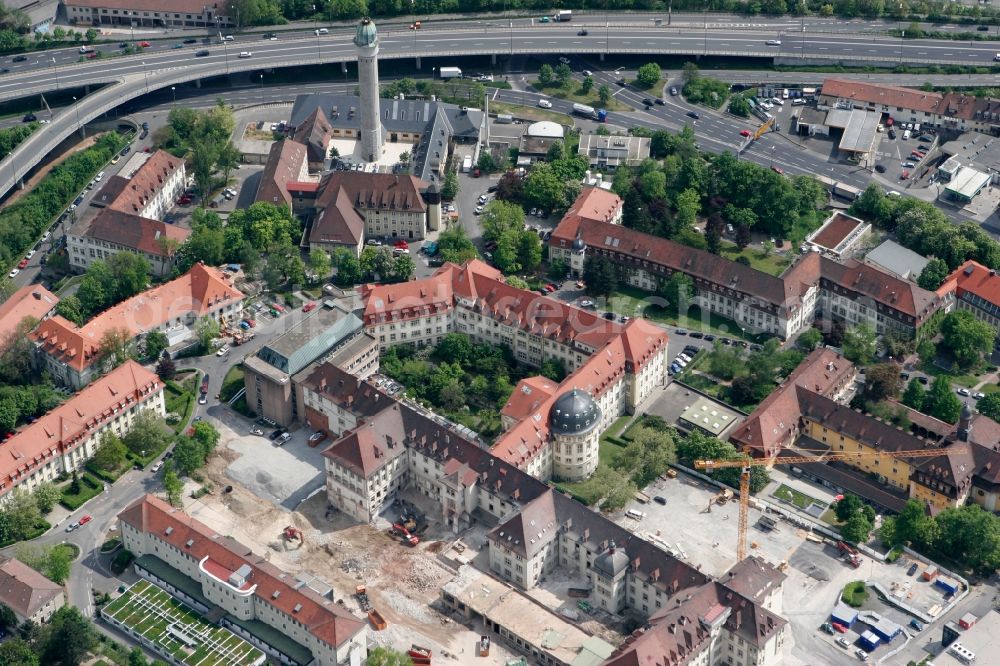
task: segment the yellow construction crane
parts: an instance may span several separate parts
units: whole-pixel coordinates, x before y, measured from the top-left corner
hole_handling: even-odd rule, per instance
[[[779,459],[771,458],[751,458],[747,453],[743,459],[719,460],[696,460],[694,464],[695,468],[710,471],[717,469],[741,467],[740,483],[737,562],[746,558],[746,538],[749,507],[749,487],[750,471],[752,467],[768,467],[774,464],[803,464],[839,461],[851,461],[869,458],[924,458],[942,455],[946,450],[939,448],[906,451],[888,452],[859,452],[825,453],[814,456],[783,456]],[[961,452],[968,449],[967,445],[955,444],[948,447],[947,452]]]
[[[771,127],[774,123],[774,119],[773,117],[769,119],[754,132],[753,137],[754,141],[758,139],[766,133]]]

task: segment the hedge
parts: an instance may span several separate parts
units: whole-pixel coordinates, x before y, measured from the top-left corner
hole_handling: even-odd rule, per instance
[[[25,535],[23,539],[12,539],[0,541],[0,548],[4,548],[19,542],[32,540],[40,536],[51,529],[51,524],[42,519],[35,525],[29,533]]]
[[[130,469],[128,462],[127,453],[126,460],[118,470],[111,472],[102,469],[94,465],[92,461],[87,463],[85,467],[86,471],[95,477],[105,482],[112,483],[116,482],[124,473]]]
[[[73,481],[70,481],[62,491],[62,498],[59,504],[72,511],[78,509],[86,502],[100,494],[103,491],[104,483],[100,480],[96,478],[89,472],[85,472],[78,476],[80,485],[80,490],[79,494],[70,494],[70,487]]]

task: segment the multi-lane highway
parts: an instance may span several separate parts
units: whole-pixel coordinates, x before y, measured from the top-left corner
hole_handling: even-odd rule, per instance
[[[572,54],[596,59],[606,53],[631,54],[701,54],[875,62],[917,62],[990,64],[998,52],[991,43],[938,40],[903,40],[849,33],[787,32],[788,25],[714,23],[707,29],[693,25],[655,26],[647,19],[610,23],[593,14],[571,24],[538,24],[534,19],[434,22],[417,31],[399,27],[381,30],[381,58],[454,57],[473,55]],[[353,61],[356,57],[351,28],[336,28],[328,34],[286,33],[273,40],[241,35],[231,42],[185,44],[183,37],[152,43],[147,52],[129,56],[114,56],[118,43],[99,46],[110,55],[98,59],[69,62],[81,58],[78,50],[57,50],[27,57],[27,61],[9,64],[10,73],[0,76],[0,101],[56,90],[100,84],[113,84],[81,99],[32,136],[0,165],[0,192],[5,192],[78,126],[128,100],[155,90],[217,75],[243,71]]]

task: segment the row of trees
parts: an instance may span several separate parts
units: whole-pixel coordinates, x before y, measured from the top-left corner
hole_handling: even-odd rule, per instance
[[[632,133],[650,137],[652,157],[662,158],[662,164],[650,159],[635,167],[619,167],[613,189],[623,200],[623,224],[639,231],[672,239],[690,246],[718,253],[726,224],[732,224],[736,231],[736,243],[742,249],[749,244],[752,231],[779,238],[796,240],[818,226],[822,217],[821,209],[828,197],[822,185],[810,176],[785,177],[764,166],[738,159],[731,153],[725,152],[718,155],[703,154],[698,151],[693,131],[687,127],[676,133],[635,129]],[[703,216],[707,221],[704,234],[696,232],[692,226]]]
[[[933,517],[929,516],[919,500],[911,499],[897,516],[886,517],[879,532],[881,539],[891,546],[907,544],[929,555],[941,555],[972,569],[984,572],[994,572],[1000,565],[1000,518],[982,509],[979,505],[970,504],[957,508],[947,508]]]
[[[41,125],[35,121],[30,123],[16,125],[8,128],[0,129],[0,159],[4,158],[34,132]]]
[[[79,193],[95,175],[124,145],[124,138],[114,133],[106,133],[97,139],[93,146],[72,155],[54,168],[31,192],[0,212],[0,265],[11,265],[34,245],[53,221]]]

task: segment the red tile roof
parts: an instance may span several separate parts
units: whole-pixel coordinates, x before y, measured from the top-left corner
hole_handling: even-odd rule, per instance
[[[125,213],[138,214],[153,199],[175,172],[183,167],[184,161],[162,150],[157,150],[136,170],[125,186],[120,189],[108,207]]]
[[[987,267],[973,260],[968,260],[953,271],[946,279],[937,293],[946,293],[953,290],[957,299],[970,300],[968,296],[978,297],[987,303],[1000,306],[1000,275]]]
[[[519,420],[526,418],[537,410],[551,398],[555,395],[558,389],[558,385],[550,379],[542,376],[533,376],[520,381],[501,411],[501,415],[510,417]]]
[[[290,139],[285,139],[275,143],[271,146],[264,170],[261,175],[254,201],[262,201],[278,205],[286,204],[291,206],[292,200],[290,184],[298,182],[304,174],[303,168],[306,162],[307,152],[306,146]]]
[[[12,558],[0,558],[0,602],[13,610],[22,617],[29,618],[47,603],[63,595],[63,588],[19,560]]]
[[[244,295],[234,288],[219,270],[197,263],[183,276],[130,298],[98,315],[81,328],[58,315],[43,321],[31,336],[41,347],[43,351],[80,371],[95,361],[99,353],[102,336],[110,330],[123,329],[134,337],[155,329],[168,322],[185,318],[190,314],[199,317],[228,303],[241,301]]]
[[[935,312],[940,304],[940,300],[935,293],[923,289],[913,283],[852,259],[840,263],[821,256],[821,272],[823,279],[831,282],[857,294],[868,297],[881,304],[915,319],[918,325]]]
[[[389,462],[401,455],[405,455],[405,448],[401,441],[386,433],[401,433],[405,431],[398,403],[393,401],[389,407],[380,411],[323,452],[324,456],[332,459],[361,476],[366,478]],[[386,405],[391,403],[386,399]]]
[[[245,564],[252,569],[247,581],[256,587],[254,592],[257,602],[271,606],[286,617],[298,621],[315,637],[331,646],[338,647],[366,629],[367,625],[334,602],[321,596],[306,587],[296,588],[296,579],[282,571],[237,542],[220,535],[203,523],[174,508],[153,495],[145,495],[118,514],[119,521],[142,532],[155,535],[158,540],[200,561],[206,557],[221,571],[234,572]]]
[[[90,223],[84,235],[88,237],[125,246],[154,256],[171,257],[179,246],[190,236],[191,231],[161,221],[145,218],[138,215],[107,208],[98,213]]]
[[[41,320],[53,310],[60,300],[56,295],[40,285],[30,284],[19,289],[0,305],[0,346],[7,344],[8,337],[15,331],[20,323],[27,317],[37,320]]]
[[[891,107],[890,114],[898,107],[931,113],[936,112],[943,98],[942,94],[923,91],[917,89],[863,82],[855,79],[826,78],[822,86],[821,97],[848,100],[855,102],[864,102]]]
[[[617,258],[631,266],[643,267],[653,273],[667,276],[674,271],[679,271],[695,279],[754,296],[782,311],[794,311],[800,304],[804,288],[815,284],[819,277],[818,258],[805,255],[781,276],[777,277],[702,250],[695,249],[664,238],[647,234],[615,224],[570,216],[563,219],[554,231],[549,243],[551,247],[570,248],[578,235],[592,253]]]
[[[624,202],[616,194],[597,187],[584,188],[571,206],[564,215],[559,225],[562,229],[562,233],[575,238],[578,225],[583,220],[591,220],[599,222],[611,223],[617,216]]]
[[[364,211],[423,213],[428,209],[421,192],[427,187],[427,183],[412,176],[361,172],[334,171],[325,175],[320,183],[315,205],[316,213],[310,234],[310,242],[348,242],[328,239],[349,238],[359,237],[357,220],[363,220]]]
[[[48,463],[56,456],[64,455],[76,448],[88,438],[93,429],[116,416],[119,410],[143,402],[163,388],[162,384],[156,375],[135,362],[130,360],[106,375],[96,380],[64,403],[17,432],[14,436],[0,444],[0,494],[5,493],[29,476],[31,472]]]
[[[730,439],[738,449],[750,448],[757,455],[770,458],[778,454],[782,445],[789,443],[789,439],[797,433],[802,412],[796,387],[802,387],[828,397],[856,376],[856,368],[851,362],[830,349],[822,348],[810,353],[776,390],[772,392],[731,435]]]

